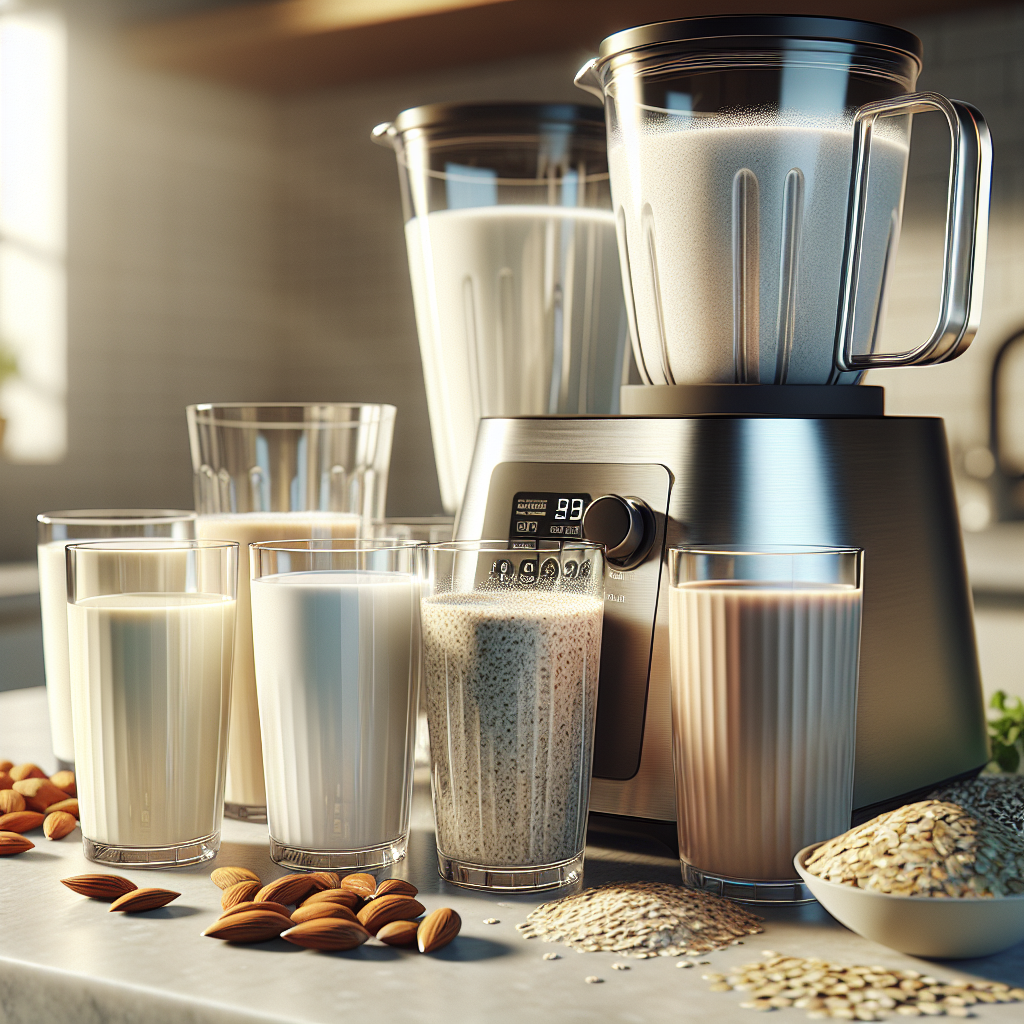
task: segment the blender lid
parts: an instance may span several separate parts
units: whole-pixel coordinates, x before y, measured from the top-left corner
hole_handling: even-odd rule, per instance
[[[892,26],[851,19],[805,15],[738,15],[700,17],[653,23],[623,30],[604,39],[600,46],[598,63],[628,52],[662,44],[720,39],[784,38],[841,42],[873,46],[896,51],[912,58],[921,66],[923,55],[923,46],[920,39],[912,33]]]
[[[488,129],[504,132],[517,129],[534,132],[541,125],[564,124],[580,130],[592,129],[603,136],[605,131],[604,107],[565,103],[523,102],[487,102],[483,103],[437,103],[411,108],[401,112],[393,121],[394,128],[399,134],[414,129],[423,129],[435,127],[471,127],[475,130]]]

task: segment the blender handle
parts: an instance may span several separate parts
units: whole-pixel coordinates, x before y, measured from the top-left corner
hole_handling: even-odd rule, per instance
[[[834,355],[833,383],[839,372],[862,372],[870,368],[933,364],[951,360],[967,349],[978,329],[984,281],[984,260],[987,242],[992,160],[991,136],[982,114],[969,104],[927,91],[869,103],[859,108],[854,119],[854,141],[850,193]],[[855,308],[866,215],[871,135],[876,118],[900,113],[913,114],[935,109],[944,114],[951,136],[951,158],[945,238],[942,290],[939,316],[931,338],[915,348],[895,353],[853,353]]]
[[[394,141],[398,134],[397,130],[392,122],[385,122],[373,127],[371,134],[371,141],[379,145],[390,148],[394,148]]]

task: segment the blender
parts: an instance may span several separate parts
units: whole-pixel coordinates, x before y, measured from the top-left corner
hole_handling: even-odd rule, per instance
[[[854,787],[855,821],[981,769],[988,756],[972,610],[943,421],[933,417],[885,417],[883,389],[859,383],[868,368],[944,362],[963,353],[977,329],[981,299],[992,148],[983,117],[969,104],[915,91],[922,44],[907,31],[863,22],[820,17],[737,16],[681,20],[630,29],[607,38],[576,80],[605,103],[611,189],[630,334],[643,384],[623,387],[620,416],[509,417],[482,419],[455,538],[508,537],[532,566],[529,549],[549,538],[583,537],[606,544],[606,606],[591,798],[591,822],[609,816],[675,841],[669,695],[666,546],[690,543],[753,545],[811,544],[865,549],[865,580]],[[883,349],[882,323],[900,227],[912,115],[928,110],[944,116],[952,139],[943,285],[933,336],[899,352]],[[725,894],[744,895],[739,881]]]

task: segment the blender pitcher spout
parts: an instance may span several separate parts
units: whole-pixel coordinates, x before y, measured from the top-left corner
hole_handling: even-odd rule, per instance
[[[372,129],[371,136],[371,140],[375,143],[382,146],[390,148],[394,148],[398,132],[393,122],[383,122]]]
[[[577,87],[592,94],[603,103],[604,99],[604,90],[596,69],[598,58],[592,58],[584,64],[575,76],[574,83]]]

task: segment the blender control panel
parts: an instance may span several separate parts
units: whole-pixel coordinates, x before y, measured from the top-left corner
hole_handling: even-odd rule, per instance
[[[595,777],[620,780],[632,778],[639,770],[671,477],[669,471],[661,464],[530,463],[504,462],[493,467],[480,538],[509,538],[509,549],[522,549],[522,558],[510,554],[491,570],[495,577],[528,585],[560,572],[563,576],[590,569],[588,561],[548,556],[543,550],[535,551],[539,542],[584,540],[583,520],[588,507],[599,495],[628,495],[646,502],[654,516],[655,536],[649,554],[637,565],[626,569],[605,562],[605,605],[593,769]],[[460,531],[459,539],[470,539]]]

